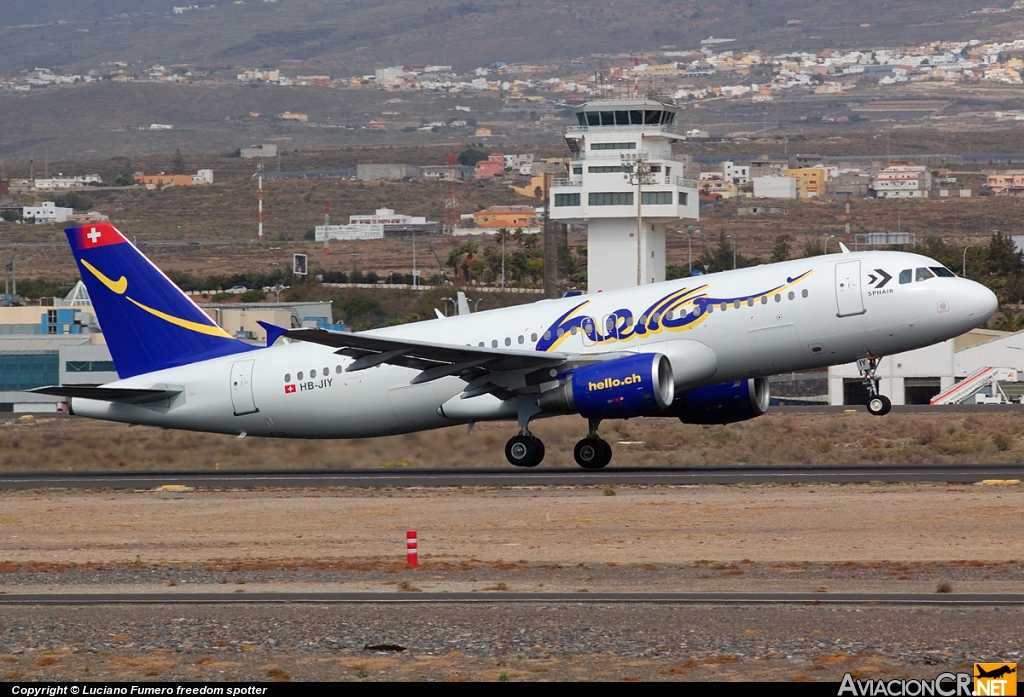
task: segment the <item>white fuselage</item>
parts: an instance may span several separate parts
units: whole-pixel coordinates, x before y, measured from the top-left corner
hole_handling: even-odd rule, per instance
[[[681,339],[703,343],[713,351],[718,367],[704,385],[849,362],[868,355],[890,355],[944,341],[982,324],[995,310],[995,296],[980,284],[950,276],[900,283],[900,271],[941,267],[937,262],[919,255],[894,252],[868,252],[830,255],[696,277],[604,293],[565,298],[376,330],[371,334],[423,342],[582,354],[634,351],[647,344]],[[491,395],[459,400],[467,382],[453,376],[413,386],[409,383],[419,370],[389,365],[345,373],[352,360],[335,354],[333,348],[306,342],[289,342],[258,350],[140,375],[113,383],[108,387],[181,389],[180,394],[163,402],[138,405],[74,398],[70,407],[76,415],[124,422],[211,432],[301,438],[353,438],[396,434],[480,420],[516,418]],[[659,299],[678,297],[675,318],[689,312],[686,323],[650,331],[636,331],[650,308],[664,308]],[[575,308],[570,317],[591,317],[597,332],[568,331],[558,338],[558,321]],[[703,312],[695,312],[694,300],[704,298]],[[707,299],[720,299],[709,309]]]

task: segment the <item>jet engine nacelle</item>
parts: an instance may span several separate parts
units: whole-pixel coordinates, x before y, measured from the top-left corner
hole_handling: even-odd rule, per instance
[[[537,403],[543,411],[558,413],[578,413],[587,419],[627,418],[657,414],[672,404],[675,391],[671,365],[667,357],[662,354],[645,353],[606,361],[577,369],[559,386],[542,394]]]
[[[763,377],[727,383],[707,386],[681,394],[673,404],[663,415],[678,417],[681,422],[691,424],[726,424],[750,419],[764,414],[769,408],[769,386],[768,379]]]
[[[706,384],[713,376],[717,370],[717,358],[713,350],[703,343],[694,340],[680,339],[669,340],[648,343],[638,348],[640,353],[659,353],[665,355],[669,360],[671,367],[676,394],[681,394],[686,390],[700,384]]]

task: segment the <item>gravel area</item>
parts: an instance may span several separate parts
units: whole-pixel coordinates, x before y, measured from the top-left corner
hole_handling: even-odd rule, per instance
[[[965,670],[977,660],[1020,661],[1020,636],[1024,635],[1024,610],[1017,608],[931,608],[614,605],[427,605],[419,606],[160,606],[150,607],[6,608],[0,631],[0,671],[5,679],[174,680],[398,680],[548,680],[552,679],[839,680],[847,670],[860,677],[933,677],[944,669]]]

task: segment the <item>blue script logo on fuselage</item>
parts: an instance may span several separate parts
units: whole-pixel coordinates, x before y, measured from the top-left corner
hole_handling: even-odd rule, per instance
[[[538,351],[553,351],[567,338],[580,331],[592,344],[601,345],[653,336],[663,331],[674,332],[684,331],[704,320],[710,305],[743,303],[781,292],[812,275],[813,270],[785,280],[784,284],[750,295],[725,298],[710,297],[706,295],[709,285],[705,284],[691,288],[681,288],[657,300],[636,318],[629,308],[621,308],[607,315],[603,322],[580,312],[592,302],[587,300],[577,305],[558,318],[544,333],[536,345]]]

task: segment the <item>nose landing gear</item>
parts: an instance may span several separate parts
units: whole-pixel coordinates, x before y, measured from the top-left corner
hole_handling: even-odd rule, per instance
[[[604,468],[610,461],[612,457],[612,447],[597,435],[597,430],[600,420],[590,419],[588,435],[574,446],[574,459],[583,469],[595,470]]]
[[[866,405],[869,413],[873,415],[880,416],[888,414],[892,406],[891,401],[887,396],[879,394],[879,387],[880,379],[877,375],[877,369],[882,357],[870,356],[857,360],[857,367],[863,378],[869,394],[869,398]]]

